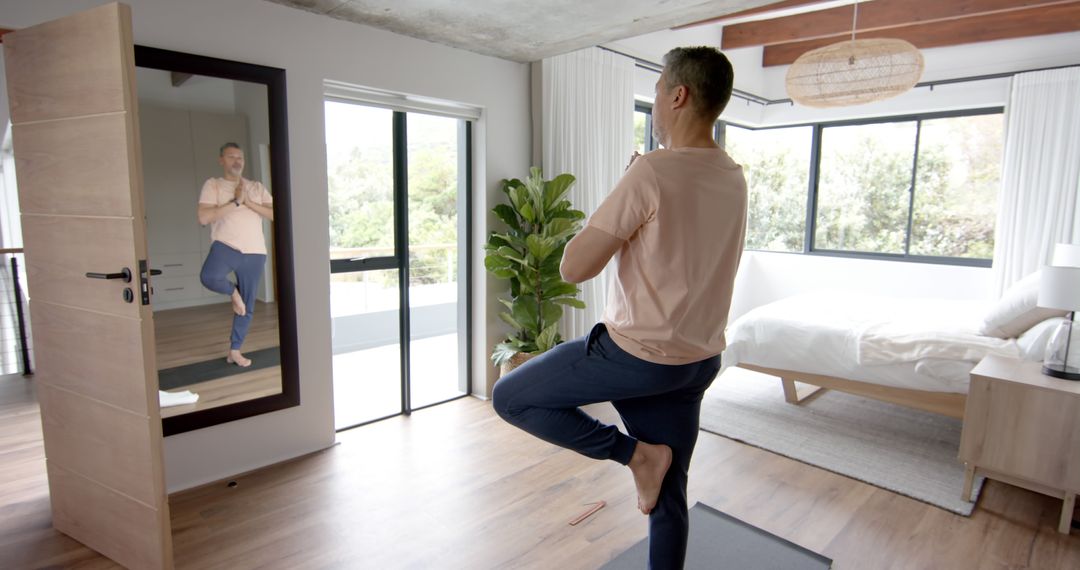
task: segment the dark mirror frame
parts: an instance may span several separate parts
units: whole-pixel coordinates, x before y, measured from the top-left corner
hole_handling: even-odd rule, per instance
[[[282,393],[162,419],[163,436],[178,434],[300,405],[300,397],[291,220],[289,156],[287,127],[286,72],[282,69],[135,45],[135,65],[139,67],[194,74],[266,85],[268,98],[270,149],[274,220],[274,255],[278,310]]]

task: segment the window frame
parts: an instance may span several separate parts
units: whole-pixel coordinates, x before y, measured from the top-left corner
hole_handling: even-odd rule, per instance
[[[652,134],[652,105],[648,103],[635,99],[635,112],[640,112],[646,115],[644,143],[646,153],[657,149],[658,145]]]
[[[399,416],[409,416],[414,412],[471,396],[473,392],[473,283],[472,276],[474,268],[473,244],[473,191],[474,129],[476,120],[462,114],[432,112],[425,109],[396,108],[372,103],[362,99],[341,97],[328,92],[322,99],[327,101],[387,109],[392,112],[392,127],[393,201],[394,251],[392,255],[358,259],[331,259],[329,275],[395,269],[398,273],[398,332],[400,383],[400,411],[395,413],[362,421],[335,429],[335,434]],[[465,265],[464,269],[465,331],[464,393],[445,399],[413,407],[412,398],[412,372],[411,359],[412,341],[411,312],[414,307],[410,301],[409,221],[408,114],[424,114],[464,121],[464,174],[459,176],[466,184],[459,191],[463,196],[464,221]]]
[[[960,110],[920,113],[846,120],[798,123],[761,127],[753,127],[730,121],[718,120],[716,128],[716,140],[726,149],[726,129],[728,125],[752,131],[802,127],[812,127],[809,181],[807,192],[806,221],[802,252],[750,249],[754,251],[877,260],[974,267],[991,267],[993,259],[919,255],[909,254],[915,201],[919,146],[921,140],[922,122],[926,120],[987,115],[1004,115],[1004,106],[996,106]],[[904,253],[859,252],[816,248],[814,242],[816,230],[822,135],[823,129],[831,127],[857,126],[901,122],[916,122],[916,133],[911,168],[911,188],[909,194]]]

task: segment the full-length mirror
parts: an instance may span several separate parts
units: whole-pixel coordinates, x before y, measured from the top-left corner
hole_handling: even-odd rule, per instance
[[[284,70],[137,46],[136,71],[148,246],[152,277],[156,349],[164,433],[171,435],[299,404],[288,199],[288,158],[285,113]]]

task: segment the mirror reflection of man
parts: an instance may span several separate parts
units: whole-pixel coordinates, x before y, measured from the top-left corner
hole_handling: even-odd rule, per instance
[[[240,351],[252,321],[256,295],[263,272],[267,255],[262,219],[273,220],[272,196],[261,182],[243,179],[244,152],[237,143],[227,142],[219,149],[219,161],[224,173],[223,177],[207,179],[202,188],[198,205],[198,220],[201,225],[210,224],[212,244],[201,271],[201,282],[207,289],[231,297],[234,314],[230,338],[230,348],[225,361],[247,368],[252,363]],[[228,278],[229,273],[235,274],[235,283]]]

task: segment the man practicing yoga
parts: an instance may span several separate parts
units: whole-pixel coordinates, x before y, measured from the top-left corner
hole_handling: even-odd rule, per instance
[[[564,280],[577,283],[595,277],[615,255],[618,269],[608,295],[604,316],[586,337],[563,343],[503,377],[494,387],[493,407],[504,420],[542,439],[596,459],[610,459],[628,466],[635,482],[640,512],[649,515],[650,568],[682,568],[688,536],[687,477],[698,433],[701,399],[719,370],[732,289],[744,242],[747,194],[743,171],[713,140],[714,125],[732,93],[733,69],[725,56],[711,47],[677,48],[666,54],[652,109],[654,134],[664,148],[641,156],[636,153],[621,180],[591,216],[584,229],[567,245],[561,269]],[[620,415],[628,435],[587,415],[578,406],[609,400]]]
[[[243,179],[244,153],[237,143],[228,142],[219,149],[219,160],[224,172],[222,178],[210,178],[204,183],[198,202],[198,220],[201,225],[211,224],[211,247],[200,274],[201,282],[206,288],[218,293],[230,296],[234,314],[230,338],[230,349],[226,357],[227,362],[246,368],[252,364],[240,351],[252,320],[258,285],[263,273],[267,254],[262,218],[273,220],[272,196],[261,182]],[[226,277],[233,272],[236,278],[235,284]]]

